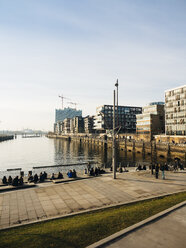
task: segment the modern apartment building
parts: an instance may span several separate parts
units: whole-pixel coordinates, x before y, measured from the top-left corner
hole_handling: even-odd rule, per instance
[[[62,123],[63,128],[62,132],[65,134],[69,134],[70,132],[70,118],[65,118],[63,122]]]
[[[76,116],[78,117],[75,117],[71,119],[70,120],[70,133],[84,133],[84,118],[80,116]]]
[[[157,134],[163,134],[165,131],[165,119],[164,106],[164,102],[153,102],[149,104],[149,105],[142,108],[142,114],[137,115],[136,118],[137,118],[136,131],[137,134],[148,134],[152,137]]]
[[[84,119],[84,127],[85,133],[93,133],[96,131],[92,128],[94,127],[94,116],[86,116]]]
[[[82,110],[77,110],[73,108],[69,108],[68,106],[68,108],[60,109],[56,109],[55,112],[55,120],[54,129],[54,133],[58,133],[59,134],[63,132],[64,131],[63,122],[66,118],[70,118],[71,119],[77,116],[82,116]]]
[[[74,118],[72,119],[70,119],[70,132],[71,134],[75,133],[75,127],[74,122]]]
[[[77,133],[84,133],[84,118],[80,116],[75,117],[73,118],[74,124],[74,132]]]
[[[175,88],[165,91],[165,131],[167,135],[186,135],[186,85],[183,86]]]
[[[142,113],[142,108],[140,107],[119,106],[118,107],[118,108],[118,110],[116,105],[115,110],[115,119],[116,127],[120,128],[120,132],[129,133],[135,133],[136,131],[136,115]],[[94,129],[98,132],[105,132],[105,131],[113,128],[113,105],[102,105],[96,109],[96,114],[94,118]]]
[[[63,122],[56,122],[58,123],[54,123],[54,133],[57,134],[62,134],[64,127],[64,126]]]

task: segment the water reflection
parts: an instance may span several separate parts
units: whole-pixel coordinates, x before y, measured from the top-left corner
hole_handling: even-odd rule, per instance
[[[108,168],[112,162],[112,149],[104,149],[104,147],[95,145],[94,143],[83,143],[72,141],[70,142],[65,140],[57,139],[49,139],[45,137],[28,139],[24,139],[19,136],[17,139],[10,141],[0,143],[0,177],[5,174],[19,175],[19,171],[9,172],[4,172],[9,168],[22,168],[26,175],[30,169],[35,173],[39,173],[44,170],[49,174],[53,172],[56,173],[62,170],[66,173],[68,169],[72,169],[75,167],[69,167],[65,166],[56,168],[36,169],[31,169],[35,166],[46,166],[72,164],[91,161],[89,162],[97,163],[101,166]],[[137,163],[147,163],[151,162],[151,154],[144,155],[143,153],[133,153],[132,151],[118,150],[117,153],[117,161],[123,165],[128,166],[126,165],[133,166]],[[76,171],[84,169],[85,165],[80,165],[76,167]],[[162,158],[158,158],[158,161],[166,161]]]

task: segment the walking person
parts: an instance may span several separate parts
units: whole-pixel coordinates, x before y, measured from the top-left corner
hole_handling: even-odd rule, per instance
[[[159,164],[157,163],[155,167],[155,173],[156,179],[158,179],[159,173]]]
[[[162,172],[162,178],[164,181],[165,177],[165,165],[163,164],[162,163],[160,168]]]

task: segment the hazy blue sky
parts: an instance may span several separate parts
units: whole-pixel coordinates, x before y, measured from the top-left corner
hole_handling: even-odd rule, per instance
[[[119,78],[119,104],[126,105],[144,106],[151,101],[164,101],[164,90],[186,84],[186,0],[180,0],[67,0],[0,0],[0,122],[0,129],[14,129],[31,128],[49,130],[53,128],[55,108],[60,108],[61,102],[57,95],[61,94],[80,104],[77,106],[83,110],[83,115],[94,114],[97,106],[104,104],[112,104],[112,98],[115,81]],[[67,101],[64,106],[68,106]]]

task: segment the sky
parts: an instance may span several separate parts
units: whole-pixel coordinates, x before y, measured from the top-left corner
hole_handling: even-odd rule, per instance
[[[97,106],[113,103],[113,93],[115,82],[119,80],[119,105],[138,106],[144,106],[153,101],[164,101],[164,91],[168,89],[186,84],[186,0],[74,0],[0,0],[0,130],[19,130],[27,128],[38,129],[46,131],[53,130],[53,124],[55,120],[55,109],[61,108],[60,94],[69,99],[64,99],[64,107],[75,107],[68,102],[78,103],[77,108],[83,110],[83,116],[95,114]]]

